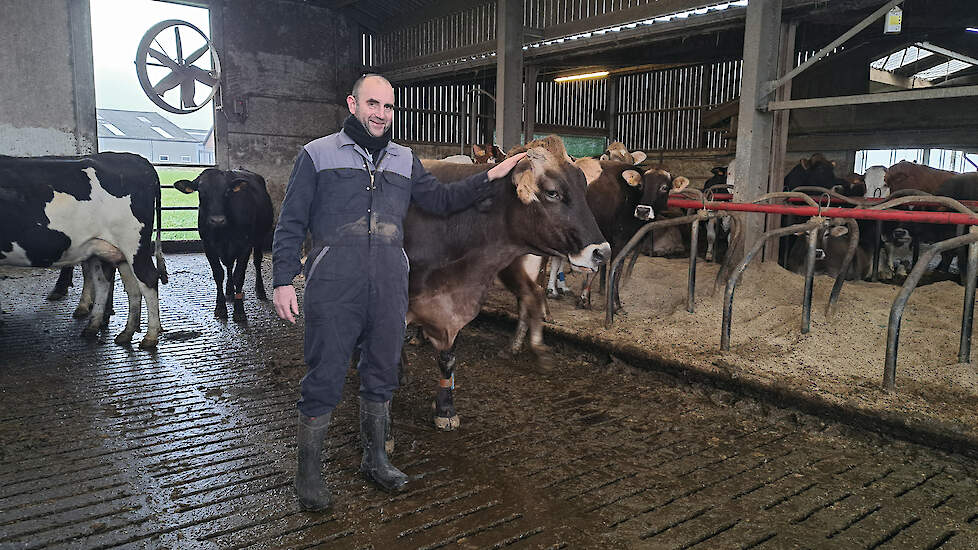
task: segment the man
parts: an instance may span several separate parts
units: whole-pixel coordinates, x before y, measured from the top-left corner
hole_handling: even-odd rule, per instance
[[[402,222],[411,201],[432,214],[446,215],[466,208],[493,193],[491,181],[506,176],[524,155],[515,156],[488,171],[451,185],[443,185],[425,170],[409,148],[390,142],[394,95],[392,85],[380,75],[368,74],[357,80],[347,101],[350,113],[341,131],[305,144],[295,163],[274,235],[273,254],[274,302],[278,317],[293,323],[299,308],[292,280],[301,270],[299,254],[307,229],[312,233],[314,247],[306,262],[304,353],[308,371],[301,381],[301,397],[298,403],[298,463],[295,486],[301,508],[320,511],[331,504],[331,496],[322,479],[321,451],[332,411],[339,402],[349,362],[356,347],[361,351],[358,369],[360,380],[361,473],[387,491],[399,491],[407,484],[407,476],[388,462],[384,438],[389,426],[390,399],[399,382],[397,372],[408,305],[408,259],[403,249]]]

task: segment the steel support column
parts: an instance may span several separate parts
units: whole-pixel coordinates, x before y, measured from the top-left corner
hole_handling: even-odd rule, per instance
[[[737,140],[734,200],[740,202],[750,202],[767,193],[771,154],[772,137],[774,118],[772,113],[759,111],[758,106],[766,96],[765,84],[777,78],[781,20],[782,0],[754,0],[748,4],[745,27],[743,75],[741,89]],[[750,250],[764,231],[763,219],[758,216],[749,216],[737,214],[744,231],[743,251]]]
[[[535,128],[536,96],[536,87],[538,71],[538,66],[534,65],[526,65],[524,71],[525,75],[524,80],[523,134],[524,136],[524,143],[532,141]]]
[[[520,143],[523,97],[523,65],[522,61],[523,29],[523,0],[497,0],[496,23],[497,48],[496,65],[496,141],[506,150]]]

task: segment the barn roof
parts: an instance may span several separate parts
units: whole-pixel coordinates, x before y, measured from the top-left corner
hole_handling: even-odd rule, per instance
[[[177,142],[197,142],[201,141],[156,112],[134,111],[98,108],[97,113],[98,138],[132,139]]]

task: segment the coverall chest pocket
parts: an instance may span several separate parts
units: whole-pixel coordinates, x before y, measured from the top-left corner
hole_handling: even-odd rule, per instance
[[[330,214],[337,214],[347,212],[365,210],[367,199],[367,192],[366,188],[369,184],[369,177],[365,171],[347,168],[342,168],[321,173],[317,196],[318,204],[320,211]]]
[[[380,196],[381,202],[382,212],[393,216],[399,219],[404,217],[410,202],[411,194],[411,181],[395,173],[380,171],[376,177],[383,178],[383,191]]]

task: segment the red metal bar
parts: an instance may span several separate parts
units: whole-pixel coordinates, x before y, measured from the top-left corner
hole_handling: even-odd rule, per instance
[[[961,213],[908,211],[896,210],[874,210],[854,208],[836,208],[830,207],[821,209],[821,215],[825,217],[875,220],[968,225],[978,225],[978,218]],[[804,217],[809,217],[819,215],[818,209],[808,206],[795,206],[725,202],[707,202],[705,207],[709,210],[719,210],[770,213],[771,214],[789,214]],[[704,207],[701,201],[670,197],[668,201],[668,207],[698,209]]]
[[[732,201],[733,195],[729,193],[717,193],[712,195],[713,199],[719,201]],[[878,203],[890,199],[887,197],[883,198],[877,197],[852,197],[855,199]],[[978,201],[959,200],[958,202],[972,209],[978,208]],[[914,203],[915,206],[929,206],[934,207],[941,206],[936,203],[919,202],[921,203]],[[842,200],[834,198],[830,198],[832,204],[849,204]],[[797,198],[790,198],[787,202],[796,203],[802,203],[804,200]],[[813,195],[813,199],[817,202],[824,202],[824,196],[820,198],[819,196]]]

